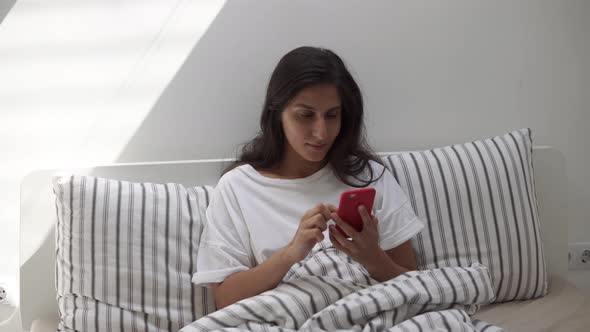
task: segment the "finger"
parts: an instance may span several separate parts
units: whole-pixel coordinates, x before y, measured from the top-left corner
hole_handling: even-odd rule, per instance
[[[320,230],[316,228],[314,229],[307,230],[307,234],[306,234],[308,238],[313,239],[317,244],[317,242],[321,242],[324,238],[324,236]]]
[[[373,221],[371,215],[369,215],[369,213],[363,205],[358,206],[358,210],[360,214],[363,221],[363,227],[372,227],[373,225]]]
[[[317,213],[316,214],[303,221],[300,226],[305,229],[313,228],[317,228],[321,230],[321,231],[325,231],[328,226],[328,223],[321,214]]]
[[[325,221],[329,221],[331,218],[331,212],[328,206],[324,204],[323,203],[321,212],[323,217],[324,217]]]
[[[330,239],[332,239],[336,241],[340,246],[340,247],[344,248],[346,253],[351,253],[354,246],[353,242],[345,238],[338,230],[335,226],[330,226]]]
[[[378,229],[379,220],[378,219],[375,214],[374,211],[371,211],[370,215],[372,224],[376,230],[377,229]]]
[[[336,212],[338,211],[338,207],[335,206],[331,204],[327,204],[327,206],[331,213],[332,212]]]
[[[346,235],[354,239],[358,233],[354,228],[340,218],[336,213],[332,213],[331,215],[336,224],[346,233]]]
[[[348,255],[350,254],[347,249],[343,247],[339,240],[336,237],[338,233],[339,233],[337,229],[333,228],[335,229],[330,228],[330,240],[334,246],[334,248],[335,248],[343,252]],[[349,241],[345,239],[344,239],[344,241]]]
[[[319,203],[321,204],[318,204],[312,208],[306,211],[302,217],[301,218],[302,221],[310,218],[314,215],[320,213],[321,209],[323,209],[323,204]]]
[[[379,223],[379,222],[378,218],[374,215],[372,215],[372,218],[374,226],[377,227]]]
[[[338,242],[347,243],[351,241],[346,238],[346,237],[336,226],[332,225],[331,224],[329,231],[329,235],[335,238]]]
[[[343,252],[348,255],[350,255],[350,254],[347,250],[347,249],[342,246],[333,236],[330,236],[330,239],[334,247],[338,250]]]
[[[307,221],[304,226],[306,228],[314,228],[318,229],[323,232],[327,229],[327,223],[323,216],[319,214],[316,214]]]

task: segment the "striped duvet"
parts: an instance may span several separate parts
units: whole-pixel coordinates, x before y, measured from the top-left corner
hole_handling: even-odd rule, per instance
[[[490,303],[494,298],[494,291],[486,266],[475,264],[470,267],[455,267],[409,272],[391,280],[381,283],[369,278],[366,269],[332,246],[327,239],[316,246],[304,260],[292,267],[277,288],[236,303],[203,317],[180,330],[186,332],[211,331],[215,330],[234,331],[244,330],[253,331],[332,331],[336,330],[361,331],[503,331],[503,329],[470,318],[480,305]]]

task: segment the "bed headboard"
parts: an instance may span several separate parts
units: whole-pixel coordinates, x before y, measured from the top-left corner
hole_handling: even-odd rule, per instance
[[[213,159],[207,160],[121,164],[79,169],[45,170],[33,172],[23,179],[21,187],[20,262],[20,311],[23,330],[29,330],[33,320],[40,318],[56,318],[58,314],[54,282],[55,274],[55,249],[54,226],[56,221],[51,182],[51,177],[60,174],[71,174],[90,175],[130,181],[134,182],[179,183],[189,186],[202,185],[215,185],[222,171],[232,161],[229,159]],[[536,190],[539,204],[543,240],[549,275],[565,275],[567,271],[567,227],[565,197],[566,189],[565,160],[561,152],[551,147],[535,147],[533,152]],[[380,155],[387,155],[392,153],[380,153]]]

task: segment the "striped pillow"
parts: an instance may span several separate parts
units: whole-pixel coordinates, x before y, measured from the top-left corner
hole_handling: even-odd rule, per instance
[[[416,252],[419,268],[425,269],[454,266],[469,266],[476,261],[488,266],[495,288],[497,302],[528,299],[539,297],[547,294],[547,275],[539,228],[537,202],[534,190],[531,129],[522,129],[497,137],[424,151],[396,153],[382,158],[408,196],[417,215],[426,222],[427,227],[413,239],[413,246]]]
[[[56,230],[56,284],[61,331],[177,331],[183,326],[214,310],[213,296],[208,289],[192,285],[191,277],[195,270],[196,255],[205,211],[212,188],[206,187],[186,188],[178,184],[133,183],[87,176],[54,177],[53,181],[58,219]]]

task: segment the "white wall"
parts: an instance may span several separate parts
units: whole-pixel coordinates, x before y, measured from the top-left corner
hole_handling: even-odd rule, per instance
[[[590,140],[590,24],[588,17],[590,10],[590,1],[578,1],[582,4],[577,9],[574,22],[577,28],[573,29],[574,42],[573,49],[580,54],[581,64],[579,69],[582,79],[580,83],[581,97],[581,111],[580,124],[577,128],[573,125],[571,130],[580,130],[581,141],[568,141],[571,147],[568,151],[569,175],[570,202],[571,220],[569,230],[570,242],[590,242],[590,172],[590,151],[587,146]],[[570,279],[579,285],[583,285],[590,290],[590,271],[574,272],[570,274]],[[579,82],[571,81],[566,88],[570,88]]]
[[[588,43],[590,6],[588,1],[448,1],[444,2],[400,1],[266,1],[229,1],[219,14],[120,156],[119,161],[191,159],[234,156],[235,146],[255,135],[266,83],[271,71],[282,54],[300,45],[317,45],[333,49],[345,59],[357,78],[365,95],[369,134],[377,150],[428,148],[501,134],[516,128],[531,127],[536,145],[552,145],[563,151],[567,159],[571,208],[569,235],[571,241],[590,241],[590,178],[587,172],[590,161],[586,146],[590,139],[590,103],[589,76],[590,56]],[[590,274],[575,273],[571,276],[579,285],[590,289]]]
[[[20,250],[20,262],[26,261],[39,244],[30,240],[44,237],[45,228],[36,230],[38,234],[22,234],[24,239],[19,249],[19,185],[22,178],[32,170],[113,163],[153,105],[223,5],[223,0],[200,2],[189,0],[90,0],[86,1],[54,0],[48,1],[20,0],[13,7],[0,26],[0,269],[0,283],[9,289],[9,304],[18,304],[17,277]],[[6,319],[0,311],[0,321]]]

